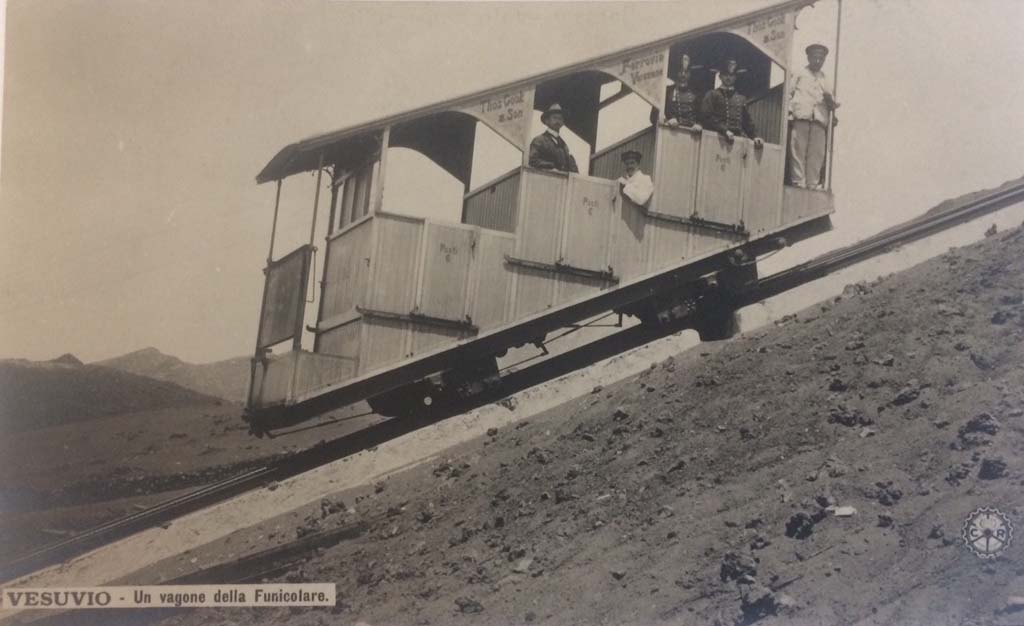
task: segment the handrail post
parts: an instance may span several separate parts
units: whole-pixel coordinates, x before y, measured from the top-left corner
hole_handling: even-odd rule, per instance
[[[272,226],[272,231],[270,237],[270,241],[267,262],[268,266],[272,263],[274,244],[276,233],[276,228],[278,219],[280,198],[281,194],[282,180],[278,178],[277,183],[276,194]]]
[[[833,97],[837,102],[838,96],[838,76],[841,35],[842,0],[837,0],[837,31],[834,60],[833,81]],[[826,178],[828,191],[832,191],[832,176],[835,134],[834,128],[835,112],[833,108],[829,115],[827,144],[828,150],[828,161]]]
[[[318,207],[322,180],[324,154],[321,152],[318,160],[316,186],[315,193],[309,240],[309,245],[313,246],[314,240],[315,230],[318,212]]]

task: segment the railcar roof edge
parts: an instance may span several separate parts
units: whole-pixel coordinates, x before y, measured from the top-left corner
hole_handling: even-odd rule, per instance
[[[338,130],[311,136],[286,146],[279,151],[256,176],[256,183],[261,184],[317,168],[302,166],[298,158],[364,132],[381,129],[392,124],[449,109],[454,106],[468,101],[518,87],[536,83],[566,75],[587,67],[614,59],[619,56],[665,45],[681,37],[719,29],[723,27],[784,9],[790,9],[813,5],[817,0],[716,0],[715,4],[698,7],[716,15],[702,18],[701,25],[672,35],[579,61],[538,74],[390,115]],[[734,11],[754,5],[760,5],[759,9],[738,13]],[[685,10],[695,10],[694,6],[686,6]]]

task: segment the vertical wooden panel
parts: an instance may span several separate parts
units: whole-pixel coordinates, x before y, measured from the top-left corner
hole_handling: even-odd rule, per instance
[[[419,355],[441,346],[453,344],[457,341],[470,335],[464,331],[427,325],[413,324],[411,329],[412,331],[412,355]]]
[[[620,196],[620,200],[617,204],[617,211],[612,221],[612,236],[610,258],[610,264],[615,274],[625,281],[646,273],[647,256],[646,251],[656,225],[647,219],[642,209],[624,196]]]
[[[254,407],[265,407],[283,403],[291,397],[294,376],[298,352],[289,352],[284,354],[271,357],[262,363],[258,363],[250,399]]]
[[[833,212],[833,197],[823,191],[816,191],[786,186],[784,189],[782,219],[782,226],[787,226],[814,217],[819,217]]]
[[[701,218],[726,224],[738,224],[741,216],[742,196],[742,178],[744,166],[744,158],[750,145],[750,140],[737,137],[731,145],[716,133],[705,130],[702,134],[700,153],[700,170],[698,176],[698,197],[696,213]]]
[[[661,220],[652,220],[650,226],[656,230],[651,243],[649,271],[654,271],[678,264],[686,257],[691,255],[691,239],[695,234],[694,229],[685,225]]]
[[[741,236],[707,230],[708,229],[692,228],[689,243],[689,257],[698,256],[714,250],[719,250],[735,246],[745,241]]]
[[[352,362],[354,373],[359,371],[359,357],[361,353],[362,320],[357,318],[352,321],[319,334],[317,352],[323,354],[332,355],[346,358]]]
[[[408,355],[407,341],[410,330],[407,322],[389,320],[376,318],[363,317],[362,330],[359,374],[362,375],[401,360]]]
[[[784,189],[782,217],[782,224],[787,225],[796,222],[808,214],[807,190],[795,187],[785,186]]]
[[[417,268],[421,241],[424,229],[424,223],[421,219],[382,213],[373,218],[377,232],[375,251],[371,261],[372,269],[372,277],[368,297],[368,307],[372,309],[403,314],[409,313],[413,308],[416,289]]]
[[[564,210],[564,200],[568,177],[564,175],[547,173],[531,170],[524,170],[522,176],[515,256],[519,258],[551,264],[557,261],[560,244]],[[553,306],[557,281],[553,273],[515,267],[514,306],[514,317],[522,317]]]
[[[340,234],[329,241],[326,248],[326,270],[324,278],[322,319],[345,313],[357,306],[365,303],[371,255],[373,222],[371,218]]]
[[[297,356],[295,382],[292,391],[294,399],[332,384],[342,382],[355,376],[354,362],[346,359],[331,357],[304,352],[299,352]]]
[[[516,280],[516,287],[514,305],[514,317],[517,319],[551,307],[554,302],[557,279],[553,273],[519,267],[514,269]]]
[[[614,181],[574,176],[569,178],[565,209],[565,218],[561,249],[558,256],[563,262],[575,267],[603,271],[607,270],[609,263],[609,241],[615,205],[613,201],[618,195],[618,186]]]
[[[417,308],[422,314],[447,319],[463,319],[467,312],[466,305],[472,256],[476,241],[476,234],[472,228],[428,222],[425,225],[425,252],[420,293]]]
[[[549,263],[556,262],[561,235],[561,226],[563,222],[564,197],[568,182],[568,176],[524,170],[522,177],[521,197],[516,256],[531,260]]]
[[[587,295],[591,295],[603,289],[614,287],[612,284],[602,280],[591,279],[569,275],[560,275],[558,278],[558,287],[556,291],[556,304],[562,304],[582,298]]]
[[[781,225],[782,199],[782,181],[783,151],[781,146],[773,144],[765,144],[762,149],[749,151],[743,183],[743,221],[752,238],[756,238]]]
[[[690,217],[694,212],[696,204],[698,174],[701,139],[700,134],[685,130],[666,127],[658,127],[658,167],[654,177],[655,193],[650,205],[652,211],[680,217]]]
[[[471,298],[469,313],[474,324],[483,331],[503,324],[508,318],[509,302],[512,272],[504,265],[505,256],[513,254],[516,237],[483,230],[479,235],[474,257],[473,270],[474,276],[472,280],[475,285]]]

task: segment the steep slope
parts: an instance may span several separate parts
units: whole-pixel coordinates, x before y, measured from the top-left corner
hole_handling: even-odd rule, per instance
[[[250,370],[249,359],[245,357],[238,357],[206,364],[195,364],[186,362],[176,357],[164,354],[155,348],[151,347],[95,363],[103,366],[177,384],[200,393],[240,403],[245,400]]]
[[[1024,180],[1024,176],[1007,181],[995,188],[976,191],[967,193],[957,197],[945,200],[939,204],[925,212],[924,216],[967,205],[987,195],[1004,190],[1008,188],[1019,184]]]
[[[101,366],[76,364],[62,357],[62,361],[36,362],[24,360],[0,360],[0,431],[13,432],[51,427],[116,414],[174,407],[183,407],[216,402],[216,399],[173,384]]]
[[[314,508],[273,520],[232,539],[230,551],[244,542],[260,546],[283,530],[293,536],[361,520],[370,526],[365,537],[322,551],[281,580],[337,582],[339,600],[335,609],[203,611],[166,620],[179,625],[218,622],[294,624],[342,623],[605,624],[1018,624],[1006,596],[1024,594],[1024,541],[1018,537],[1000,557],[984,561],[966,548],[959,534],[966,519],[978,507],[995,507],[1019,523],[1024,507],[1024,233],[1017,229],[943,256],[886,280],[851,286],[844,295],[767,330],[688,352],[639,376],[459,448],[430,466],[417,467],[358,493],[336,494]]]

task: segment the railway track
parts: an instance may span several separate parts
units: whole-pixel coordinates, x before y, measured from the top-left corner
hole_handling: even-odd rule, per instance
[[[427,420],[409,420],[393,419],[301,452],[263,467],[248,471],[88,530],[79,534],[7,560],[0,568],[0,581],[6,581],[74,557],[142,530],[163,524],[196,510],[225,500],[272,481],[279,481],[376,446],[430,424],[493,401],[498,398],[483,396]],[[1024,202],[1024,182],[991,193],[964,204],[933,214],[927,214],[852,245],[827,253],[807,262],[758,280],[751,288],[740,294],[734,304],[744,306],[758,302],[889,251],[894,247],[912,242],[1017,203]],[[668,326],[655,328],[637,325],[557,356],[532,367],[512,373],[504,378],[503,395],[511,394],[678,331],[679,327]]]

